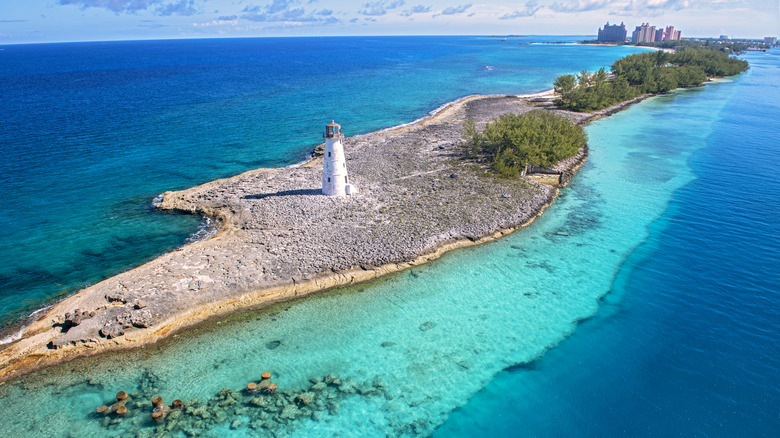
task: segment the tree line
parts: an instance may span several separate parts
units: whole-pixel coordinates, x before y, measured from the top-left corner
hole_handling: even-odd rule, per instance
[[[750,43],[742,41],[736,41],[712,39],[693,40],[687,39],[685,40],[676,40],[649,42],[642,42],[635,45],[640,46],[666,48],[676,50],[695,48],[699,48],[719,51],[731,54],[739,54],[745,51],[752,46],[765,49],[771,48],[769,46],[760,41],[754,41]]]
[[[600,45],[615,45],[636,46],[666,48],[676,50],[680,50],[688,48],[701,48],[720,51],[732,54],[738,54],[747,50],[751,47],[755,47],[763,49],[768,49],[772,47],[758,40],[747,42],[743,40],[730,41],[732,40],[706,39],[699,39],[695,40],[689,39],[683,39],[679,40],[660,41],[650,42],[642,42],[635,44],[626,41],[620,42],[612,42],[593,40],[588,40],[580,41],[581,44]]]
[[[574,125],[565,118],[543,110],[535,110],[522,114],[506,114],[493,119],[481,133],[472,120],[464,123],[463,142],[467,156],[483,159],[491,164],[494,170],[504,177],[515,177],[522,174],[528,165],[549,167],[564,159],[576,155],[579,149],[587,144],[587,136],[582,127]]]
[[[672,53],[660,51],[629,55],[614,62],[611,68],[611,75],[603,68],[594,74],[584,70],[576,75],[562,75],[555,79],[554,87],[559,96],[555,103],[561,108],[582,112],[596,111],[633,98],[646,93],[662,93],[671,91],[677,88],[700,86],[710,77],[732,76],[748,69],[748,62],[731,57],[723,51],[700,48],[686,48]]]

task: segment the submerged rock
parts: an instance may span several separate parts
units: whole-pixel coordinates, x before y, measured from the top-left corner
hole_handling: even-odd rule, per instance
[[[327,388],[329,386],[324,382],[322,381],[315,384],[311,387],[312,390],[317,391],[321,391]]]
[[[165,405],[162,397],[156,395],[157,391],[152,384],[141,385],[142,389],[133,393],[146,401],[132,404],[140,409],[136,412],[149,412],[151,407],[152,418],[157,423],[153,436],[198,436],[218,426],[238,430],[248,427],[255,431],[263,429],[275,435],[286,435],[297,428],[300,421],[324,421],[328,415],[338,415],[340,402],[350,397],[369,397],[381,394],[382,390],[377,388],[386,385],[379,376],[370,381],[359,383],[352,379],[330,375],[309,379],[313,384],[308,390],[288,389],[265,395],[252,394],[245,390],[222,389],[205,403],[194,399],[185,401],[175,400],[170,407]],[[149,417],[134,415],[124,408],[108,418],[102,424],[111,431],[125,430],[129,435],[149,426]],[[110,406],[101,406],[96,410],[105,414],[118,405],[123,405],[132,398],[124,390],[116,394],[117,404]],[[263,373],[264,381],[270,381],[270,374]],[[150,373],[149,380],[156,382],[156,376]],[[272,382],[266,389],[276,387]]]
[[[434,322],[430,321],[426,321],[426,322],[420,325],[419,328],[422,331],[426,331],[431,329],[435,327],[436,325]]]
[[[237,419],[233,421],[230,426],[230,429],[235,430],[244,427],[245,425],[244,421],[241,419]]]
[[[295,402],[299,405],[308,405],[313,402],[315,396],[314,394],[310,392],[306,392],[295,397]]]
[[[251,405],[259,407],[263,407],[267,406],[267,400],[265,397],[259,396],[261,397],[256,397],[252,398],[249,402]]]
[[[286,405],[283,409],[280,415],[281,418],[288,419],[295,419],[299,414],[300,416],[300,411],[296,405],[292,404],[288,405]]]

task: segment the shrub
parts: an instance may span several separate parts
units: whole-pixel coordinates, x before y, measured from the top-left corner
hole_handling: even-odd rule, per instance
[[[564,159],[576,155],[579,148],[586,145],[587,137],[582,127],[574,125],[565,118],[543,110],[536,110],[521,114],[506,114],[492,120],[481,133],[472,122],[466,122],[463,129],[464,145],[469,155],[486,158],[492,165],[494,170],[504,177],[519,176],[528,165],[549,167]]]

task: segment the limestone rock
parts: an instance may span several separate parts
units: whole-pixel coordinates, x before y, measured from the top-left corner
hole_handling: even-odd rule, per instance
[[[308,405],[313,402],[315,396],[314,394],[310,392],[306,392],[295,397],[295,402],[299,405]]]
[[[94,314],[87,311],[81,311],[79,308],[71,312],[66,313],[63,324],[67,329],[74,326],[78,326],[83,320],[91,318]]]
[[[126,303],[128,300],[127,293],[127,289],[121,288],[123,289],[115,290],[111,291],[105,294],[105,297],[108,302],[117,302]]]
[[[126,328],[132,327],[133,325],[131,321],[131,316],[129,312],[119,313],[115,318],[116,323],[120,325],[123,329]]]
[[[115,338],[124,335],[124,329],[121,324],[117,323],[109,323],[99,330],[100,335],[108,339]]]
[[[300,411],[296,405],[292,404],[288,405],[286,405],[283,409],[280,415],[281,418],[288,419],[295,419],[300,413]]]
[[[251,405],[259,407],[263,407],[267,406],[267,401],[265,397],[259,396],[261,397],[255,397],[249,401]]]
[[[152,326],[153,320],[152,313],[147,309],[142,310],[135,310],[131,312],[130,316],[130,320],[133,326],[140,328],[144,328]]]

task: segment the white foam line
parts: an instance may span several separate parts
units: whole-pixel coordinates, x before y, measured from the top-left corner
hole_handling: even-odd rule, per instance
[[[310,157],[301,161],[284,167],[284,168],[289,169],[299,168],[304,165],[312,161],[312,158]]]
[[[217,227],[213,226],[210,218],[203,216],[204,221],[197,231],[190,236],[186,241],[184,245],[188,245],[199,242],[207,240],[216,234],[218,230]]]
[[[21,339],[23,332],[30,325],[24,325],[15,333],[0,339],[0,345],[8,344],[16,340]],[[25,319],[33,319],[36,315],[45,311],[52,307],[52,304],[41,308],[29,314]]]
[[[378,132],[384,132],[406,127],[413,126],[421,123],[432,118],[442,111],[448,107],[459,103],[463,101],[477,96],[492,97],[500,97],[506,95],[485,95],[475,94],[473,95],[468,95],[446,103],[441,105],[435,109],[429,112],[427,115],[410,122],[393,126],[375,131]]]
[[[163,198],[163,194],[160,194],[153,198],[151,204],[153,208],[158,208],[159,206],[162,202],[164,197]]]
[[[10,343],[16,340],[17,340],[21,339],[22,335],[23,332],[26,327],[26,326],[21,328],[18,332],[8,336],[1,339],[0,340],[0,345],[2,345]]]
[[[518,95],[515,97],[522,98],[526,98],[545,97],[549,95],[550,96],[554,94],[554,89],[550,89],[548,90],[542,91],[537,93],[527,94]]]

